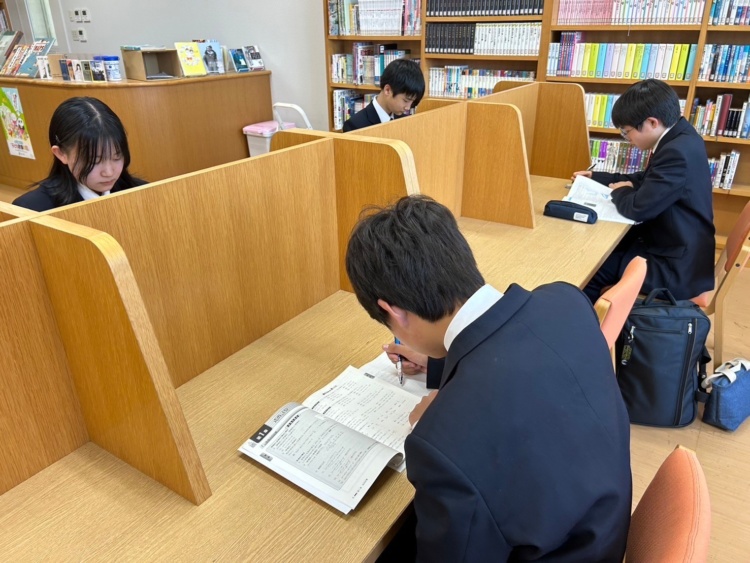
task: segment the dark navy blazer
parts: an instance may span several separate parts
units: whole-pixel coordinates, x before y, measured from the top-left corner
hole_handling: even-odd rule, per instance
[[[617,249],[625,252],[620,264],[620,276],[632,257],[639,255],[647,258],[648,270],[642,293],[658,287],[667,287],[677,299],[689,299],[714,288],[715,228],[713,222],[712,187],[704,141],[687,120],[681,118],[661,139],[645,170],[634,174],[593,173],[593,179],[606,185],[613,182],[632,181],[634,188],[626,187],[613,191],[612,198],[619,212],[626,217],[641,222],[630,230]]]
[[[19,206],[40,212],[46,211],[58,207],[55,203],[49,191],[49,185],[42,181],[38,187],[20,196],[13,201],[13,205]],[[110,193],[115,193],[129,188],[124,186],[121,180],[117,180]],[[146,184],[146,181],[133,177],[134,183],[134,187]],[[73,203],[84,201],[80,193],[76,190]]]
[[[382,123],[376,109],[371,101],[365,108],[356,113],[343,124],[343,132],[347,132],[375,125]]]
[[[491,309],[457,335],[445,359],[439,393],[405,442],[407,471],[416,491],[414,503],[417,517],[417,555],[419,561],[517,561],[542,559],[546,561],[622,561],[630,519],[631,489],[628,418],[615,377],[609,353],[590,302],[575,286],[557,282],[529,292],[514,284]]]

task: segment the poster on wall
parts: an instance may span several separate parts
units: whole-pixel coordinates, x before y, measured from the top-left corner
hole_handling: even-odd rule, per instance
[[[2,88],[0,91],[0,118],[5,136],[7,140],[9,149],[11,155],[31,159],[35,158],[29,135],[27,129],[18,91],[16,88]]]

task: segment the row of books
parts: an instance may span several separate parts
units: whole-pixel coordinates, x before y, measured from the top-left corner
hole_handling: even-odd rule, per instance
[[[79,57],[73,58],[61,57],[58,62],[62,78],[67,81],[90,82],[103,82],[107,81],[105,64],[101,57],[94,58],[86,55],[87,58]],[[40,78],[45,79],[53,76],[48,57],[38,57],[39,61]]]
[[[739,151],[733,150],[730,152],[722,152],[718,158],[709,158],[709,168],[711,175],[712,187],[718,189],[730,190],[732,186],[740,155]]]
[[[561,25],[584,24],[627,25],[651,24],[688,25],[701,24],[706,0],[559,0],[558,17],[557,23]]]
[[[748,61],[750,53],[750,45],[731,45],[705,44],[703,56],[700,68],[698,72],[698,81],[744,83],[748,82],[748,75],[750,71],[750,65]]]
[[[472,69],[465,65],[449,65],[444,67],[433,67],[429,69],[429,85],[428,96],[433,97],[445,97],[450,98],[473,99],[491,94],[496,83],[500,81],[520,81],[533,82],[535,78],[535,71],[480,69]]]
[[[709,25],[750,25],[750,1],[746,0],[713,0],[709,17]]]
[[[331,65],[331,81],[335,83],[379,85],[382,73],[386,66],[394,60],[402,58],[409,58],[410,50],[384,49],[377,54],[360,54],[357,58],[357,64],[355,65],[355,56],[351,54],[333,54]],[[375,52],[378,53],[378,48],[382,46],[374,46]]]
[[[37,64],[37,57],[47,55],[54,44],[55,38],[38,38],[31,45],[21,44],[16,44],[9,53],[0,69],[0,75],[34,78],[39,75],[39,68]]]
[[[594,127],[615,128],[611,118],[612,108],[621,94],[585,93],[585,110],[587,126]],[[679,100],[681,112],[683,114],[686,103],[685,98]]]
[[[695,63],[697,44],[587,43],[580,42],[580,32],[564,32],[562,38],[564,43],[550,43],[547,70],[548,76],[565,76],[570,77],[636,79],[654,78],[664,80],[690,80]]]
[[[590,138],[591,162],[596,164],[595,170],[599,172],[622,173],[629,174],[642,170],[646,167],[651,151],[639,149],[625,140],[620,139]]]
[[[368,105],[377,94],[367,94],[363,95],[355,90],[347,89],[335,90],[332,92],[333,100],[333,122],[335,130],[341,130],[345,121]]]
[[[0,32],[0,67],[3,66],[8,55],[12,52],[13,48],[19,43],[24,33],[20,31],[13,31],[7,30]]]
[[[10,31],[11,27],[10,23],[6,16],[5,11],[0,9],[0,32]]]
[[[175,42],[175,45],[184,76],[204,76],[208,74],[224,74],[227,68],[225,62],[233,65],[235,72],[245,72],[253,70],[265,70],[258,46],[252,45],[236,49],[227,49],[216,40],[195,40],[187,42]]]
[[[732,108],[733,94],[728,93],[717,96],[716,100],[707,100],[706,105],[701,105],[699,99],[695,98],[689,120],[701,135],[748,139],[750,135],[750,112],[747,111],[748,101],[744,101],[741,108]]]
[[[541,37],[541,23],[439,23],[428,25],[425,43],[425,53],[433,53],[514,56],[538,56]]]
[[[330,36],[357,35],[378,35],[411,36],[421,34],[422,26],[421,18],[422,0],[328,0],[328,31]]]
[[[544,0],[428,0],[426,16],[430,17],[453,16],[502,16],[525,15],[539,15],[543,14]]]

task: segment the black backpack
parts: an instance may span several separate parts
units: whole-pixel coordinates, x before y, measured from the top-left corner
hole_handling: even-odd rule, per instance
[[[696,402],[700,376],[705,377],[706,364],[711,360],[705,347],[706,339],[710,329],[710,320],[698,306],[690,301],[677,301],[666,288],[653,289],[645,299],[637,300],[616,343],[616,370],[618,383],[632,423],[663,427],[679,427],[688,425],[695,419],[697,407]]]

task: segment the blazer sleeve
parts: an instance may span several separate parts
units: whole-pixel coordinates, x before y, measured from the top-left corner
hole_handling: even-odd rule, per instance
[[[409,438],[407,469],[409,478],[416,490],[414,503],[417,519],[416,537],[417,541],[417,561],[468,561],[485,559],[490,552],[492,560],[506,561],[511,553],[511,548],[504,540],[479,492],[460,470],[438,450],[417,435],[412,434]]]
[[[646,176],[640,185],[634,184],[634,188],[626,187],[617,189],[612,192],[612,199],[619,212],[626,217],[641,222],[653,219],[662,213],[673,204],[683,197],[687,178],[687,164],[685,156],[679,151],[667,146],[663,150],[651,165]]]

